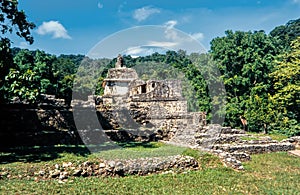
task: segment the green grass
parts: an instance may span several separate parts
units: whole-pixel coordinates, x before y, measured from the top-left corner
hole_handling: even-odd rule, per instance
[[[258,137],[251,137],[243,136],[242,138],[241,136],[241,140],[247,141],[256,140],[260,140],[260,138]]]
[[[257,137],[258,138],[248,137],[244,137],[241,139],[246,140],[259,140],[259,137],[269,136],[270,138],[274,140],[281,141],[288,138],[288,136],[280,134],[265,134],[261,133],[247,132],[247,134]]]
[[[149,147],[138,144],[136,146],[125,148],[126,157],[133,155],[129,153],[135,151],[143,152],[148,151],[150,156],[155,155],[150,152],[160,155],[166,151],[171,153],[183,149],[183,154],[193,156],[202,162],[202,169],[198,171],[192,171],[180,174],[170,174],[152,175],[140,177],[136,176],[131,176],[120,178],[109,178],[93,177],[85,178],[81,177],[75,178],[71,178],[65,183],[60,183],[56,180],[38,181],[34,181],[34,178],[26,179],[4,179],[0,180],[0,194],[299,194],[300,190],[300,159],[283,152],[267,154],[253,155],[251,161],[244,163],[245,171],[240,172],[227,168],[223,167],[215,156],[209,154],[188,149],[165,145],[155,145],[150,143]],[[26,169],[63,161],[84,161],[88,159],[92,160],[99,157],[94,154],[90,154],[84,155],[64,152],[59,154],[60,157],[49,161],[33,162],[13,162],[0,165],[0,170],[4,168],[18,172]],[[110,151],[110,154],[119,153],[115,151]],[[108,157],[108,153],[102,155]]]
[[[267,135],[269,136],[274,140],[281,141],[288,138],[288,136],[280,134],[269,134],[271,135]]]
[[[86,147],[82,146],[65,146],[42,147],[28,147],[16,148],[10,149],[0,153],[0,173],[2,168],[8,168],[10,173],[11,173],[15,176],[19,174],[24,175],[29,170],[40,170],[48,166],[53,166],[56,164],[61,164],[64,162],[71,162],[75,165],[78,165],[86,161],[97,162],[101,159],[109,160],[118,159],[132,159],[150,157],[157,157],[178,155],[183,153],[187,148],[183,147],[168,145],[158,142],[131,142],[127,143],[119,143],[120,148],[110,150],[106,149],[99,151],[95,153],[91,153]]]
[[[185,147],[181,147],[169,145],[164,144],[159,142],[142,143],[136,142],[132,142],[134,143],[120,144],[125,148],[121,148],[112,150],[105,150],[92,155],[96,157],[104,159],[129,159],[151,157],[169,156],[181,154],[187,149]]]
[[[119,147],[115,149],[100,148],[97,152],[93,153],[90,152],[87,147],[83,146],[74,146],[62,145],[42,147],[23,147],[7,149],[0,152],[0,164],[5,164],[13,162],[23,162],[25,163],[30,162],[34,163],[43,162],[60,162],[68,160],[70,161],[87,160],[91,160],[99,158],[106,159],[125,159],[136,158],[151,157],[168,156],[180,154],[187,148],[181,147],[168,145],[158,142],[129,142],[127,143],[119,143]]]

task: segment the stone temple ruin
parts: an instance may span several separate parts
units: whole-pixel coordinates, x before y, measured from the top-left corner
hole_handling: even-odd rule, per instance
[[[206,123],[205,114],[201,112],[187,112],[187,102],[181,94],[181,80],[152,80],[144,81],[139,78],[138,75],[134,69],[125,67],[121,56],[119,56],[115,68],[108,69],[108,73],[103,83],[104,90],[104,94],[100,99],[96,108],[107,120],[108,124],[101,124],[104,129],[122,129],[130,132],[130,130],[139,130],[138,134],[144,134],[149,130],[153,132],[158,139],[170,140],[177,133],[183,129],[187,131],[196,129],[200,126],[204,126]]]
[[[252,139],[245,131],[217,125],[206,125],[206,114],[202,112],[187,112],[187,102],[181,94],[181,82],[178,80],[152,80],[144,81],[140,79],[134,69],[125,67],[119,55],[115,68],[110,69],[103,84],[104,88],[104,94],[96,107],[97,111],[101,112],[110,125],[107,127],[103,124],[104,129],[115,129],[105,132],[109,137],[124,130],[129,134],[133,132],[138,137],[145,137],[151,138],[151,135],[146,135],[147,129],[154,134],[154,139],[165,141],[172,144],[191,147],[197,149],[210,151],[220,157],[224,164],[233,168],[242,170],[243,168],[241,161],[246,161],[251,159],[250,154],[281,151],[295,150],[295,144],[291,140],[275,141],[267,136],[258,138],[254,137],[258,141],[246,141],[242,138]]]
[[[41,145],[41,146],[61,144],[71,145],[86,144],[97,144],[111,141],[154,141],[158,140],[172,144],[187,146],[195,149],[207,151],[218,155],[225,165],[238,169],[243,169],[241,161],[250,160],[252,154],[282,151],[293,151],[300,146],[300,136],[293,137],[280,141],[273,140],[267,136],[256,136],[248,134],[244,131],[214,124],[207,125],[205,112],[187,112],[187,102],[181,94],[181,82],[177,80],[152,80],[144,81],[140,79],[134,69],[125,67],[121,56],[119,56],[115,68],[111,68],[103,82],[104,96],[89,96],[87,101],[74,99],[70,107],[63,99],[58,99],[51,95],[44,95],[43,101],[36,105],[25,104],[21,102],[16,102],[0,106],[0,124],[1,128],[0,135],[3,138],[0,147],[27,146]]]

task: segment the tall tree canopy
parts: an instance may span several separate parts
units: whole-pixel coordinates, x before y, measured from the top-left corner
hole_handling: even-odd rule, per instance
[[[266,35],[263,31],[249,32],[243,32],[239,31],[235,32],[230,31],[226,31],[224,37],[218,37],[212,40],[210,53],[220,69],[225,86],[228,100],[226,114],[227,112],[226,120],[226,124],[235,127],[240,126],[239,115],[245,115],[247,111],[247,102],[251,96],[266,94],[267,92],[272,90],[272,85],[269,74],[273,70],[274,66],[273,61],[276,55],[280,53],[280,47],[277,39]]]
[[[15,66],[13,64],[13,59],[10,47],[11,45],[11,41],[8,37],[8,34],[14,33],[20,37],[24,39],[31,44],[33,43],[33,38],[31,35],[30,30],[36,26],[32,22],[28,22],[24,11],[18,9],[18,0],[0,0],[0,11],[1,9],[0,16],[0,54],[0,100],[3,100],[4,96],[3,87],[5,76],[9,74],[9,69]]]
[[[299,19],[293,20],[288,21],[287,24],[278,26],[273,29],[270,33],[270,35],[274,37],[278,37],[281,41],[281,44],[288,49],[292,41],[296,39],[296,38],[300,36],[300,17]]]
[[[23,38],[31,44],[33,43],[33,38],[31,35],[30,30],[34,28],[35,26],[32,22],[28,22],[24,11],[22,10],[18,10],[18,0],[1,0],[0,5],[1,12],[0,15],[0,20],[1,30],[2,36],[1,34],[1,40],[5,40],[5,39],[9,41],[7,37],[2,35],[9,33],[13,33],[15,31],[16,35],[21,36],[19,37]]]
[[[155,53],[148,56],[133,58],[127,55],[123,56],[126,67],[135,67],[141,79],[182,79],[183,96],[188,100],[188,107],[190,111],[206,111],[214,123],[226,113],[225,125],[236,127],[241,127],[240,116],[242,115],[247,118],[250,131],[270,130],[290,135],[300,135],[300,119],[299,114],[300,106],[300,77],[300,37],[300,19],[291,21],[286,25],[277,27],[268,35],[263,31],[246,32],[238,31],[226,31],[225,36],[214,38],[211,42],[211,49],[209,54],[201,54],[195,53],[188,55],[184,50],[174,51],[168,51],[164,54]],[[44,93],[52,94],[65,99],[70,104],[72,96],[76,95],[80,98],[86,98],[86,94],[99,94],[103,93],[102,83],[109,69],[115,66],[116,59],[91,59],[81,55],[67,55],[55,56],[38,50],[34,51],[16,48],[10,49],[10,40],[4,36],[15,31],[17,35],[22,37],[31,44],[33,40],[30,31],[35,25],[27,21],[24,12],[17,9],[17,1],[6,1],[1,1],[1,13],[0,17],[1,33],[0,51],[1,55],[0,87],[1,97],[10,100],[16,97],[23,101],[38,101],[39,94]],[[226,111],[223,110],[224,96],[227,98]],[[215,63],[220,71],[221,76],[215,72]],[[223,81],[226,89],[226,95],[224,95],[223,87],[222,83]]]
[[[272,98],[275,106],[276,114],[274,121],[276,125],[275,129],[283,133],[290,135],[300,134],[300,37],[298,37],[290,43],[291,51],[280,55],[275,70],[270,75],[274,83],[275,92]]]

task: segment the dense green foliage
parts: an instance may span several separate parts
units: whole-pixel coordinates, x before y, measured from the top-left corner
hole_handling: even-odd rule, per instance
[[[80,55],[70,55],[68,56],[64,55],[57,57],[38,50],[34,51],[30,51],[26,49],[21,49],[13,48],[13,63],[17,65],[15,68],[11,68],[9,74],[6,75],[5,82],[3,90],[5,91],[4,98],[7,101],[18,98],[22,101],[34,102],[39,101],[39,95],[43,93],[46,94],[52,94],[70,101],[72,91],[74,76],[84,56]]]
[[[12,53],[10,48],[11,44],[11,40],[8,38],[7,34],[11,34],[14,32],[18,36],[24,39],[31,44],[33,43],[33,38],[30,33],[30,30],[36,26],[32,23],[27,21],[26,15],[22,9],[21,12],[18,8],[18,0],[0,0],[0,28],[1,26],[0,33],[0,101],[3,101],[4,93],[3,86],[5,82],[5,77],[9,74],[12,76],[17,76],[18,73],[14,70],[10,73],[10,68],[16,68],[16,66],[13,62],[12,57]],[[33,74],[30,71],[23,74],[26,74],[20,79],[24,81],[28,79],[32,79]],[[28,95],[30,96],[34,94]]]
[[[299,19],[293,20],[291,20],[284,25],[280,25],[280,26],[274,28],[270,33],[271,36],[279,38],[281,41],[281,45],[285,47],[285,48],[289,48],[292,41],[296,39],[296,38],[300,36],[300,17]]]
[[[245,116],[248,121],[248,126],[251,131],[262,131],[267,132],[271,130],[274,132],[290,135],[296,135],[300,133],[299,106],[299,83],[300,79],[299,62],[299,38],[294,38],[289,47],[284,47],[281,40],[273,31],[273,36],[265,34],[263,31],[255,32],[238,32],[227,31],[225,37],[218,37],[212,40],[210,53],[220,69],[226,89],[227,95],[226,115],[225,124],[234,127],[239,127],[241,123],[238,116]]]
[[[202,111],[207,112],[210,122],[236,127],[241,127],[240,116],[244,116],[248,122],[249,131],[263,132],[271,131],[288,135],[295,135],[300,134],[299,103],[299,57],[299,31],[299,25],[300,19],[290,21],[285,25],[275,27],[268,36],[264,31],[247,32],[227,30],[224,37],[216,37],[211,42],[211,48],[209,54],[200,54],[196,53],[188,54],[182,50],[176,51],[168,51],[164,54],[155,53],[151,55],[134,58],[130,56],[123,56],[126,67],[135,67],[141,79],[180,79],[182,83],[183,95],[188,101],[188,111]],[[52,94],[59,98],[64,98],[69,105],[72,97],[84,99],[89,95],[94,94],[102,95],[103,91],[102,84],[109,68],[113,67],[117,59],[91,59],[82,55],[64,55],[56,56],[38,50],[30,51],[26,49],[10,48],[10,40],[1,36],[0,45],[1,49],[0,96],[1,101],[9,102],[13,100],[17,100],[34,103],[40,101],[41,94]],[[23,38],[31,44],[33,39],[29,32],[35,25],[26,20],[25,12],[17,10],[17,1],[7,1],[1,1],[1,13],[0,17],[1,31],[3,36],[16,30],[16,34]],[[225,122],[221,119],[226,113]],[[7,18],[12,23],[6,23]],[[227,101],[226,108],[222,107]]]
[[[273,81],[274,85],[274,94],[272,97],[272,101],[274,108],[275,118],[274,122],[275,124],[273,128],[277,131],[283,133],[283,132],[290,135],[299,134],[300,130],[300,37],[291,42],[291,51],[280,55],[278,61],[276,61],[277,65],[274,70],[270,75]]]
[[[268,113],[264,110],[258,110],[267,98],[267,94],[272,88],[272,83],[269,74],[272,70],[274,66],[273,62],[275,58],[280,52],[276,39],[268,36],[263,32],[238,32],[227,31],[225,37],[217,38],[213,39],[211,43],[211,54],[220,69],[226,89],[228,102],[227,107],[226,125],[236,127],[240,125],[239,116],[244,115],[248,117],[250,124],[257,129],[260,122],[259,115],[264,115]],[[257,96],[263,99],[261,100],[257,100]],[[263,101],[257,105],[256,101]],[[256,121],[252,119],[256,117]],[[251,124],[252,120],[255,124]],[[252,113],[253,110],[256,113]]]

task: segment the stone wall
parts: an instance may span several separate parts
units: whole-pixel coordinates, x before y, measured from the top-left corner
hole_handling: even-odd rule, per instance
[[[15,146],[49,145],[64,144],[82,144],[82,134],[87,135],[99,130],[106,132],[111,139],[116,141],[135,140],[156,140],[161,139],[166,140],[170,140],[179,129],[197,128],[195,127],[205,125],[205,115],[199,112],[195,113],[187,111],[186,101],[162,98],[155,100],[144,99],[134,100],[124,96],[104,97],[99,97],[89,96],[86,101],[82,100],[72,100],[71,106],[67,106],[63,100],[50,95],[44,95],[43,100],[37,104],[32,105],[19,102],[1,105],[0,110],[0,124],[1,128],[0,133],[1,138],[0,147]],[[105,99],[109,99],[112,103],[103,103]],[[127,105],[122,103],[127,101]],[[114,130],[119,130],[122,134]]]
[[[71,106],[72,107],[65,105],[63,100],[54,98],[54,96],[45,95],[44,100],[37,104],[26,104],[19,102],[13,102],[10,104],[4,104],[0,105],[0,136],[1,138],[0,147],[29,146],[40,145],[75,144],[83,144],[82,139],[85,139],[85,135],[95,134],[96,131],[100,130],[107,134],[109,138],[115,141],[124,141],[128,140],[132,141],[137,140],[142,140],[147,141],[157,139],[151,134],[154,132],[142,135],[131,131],[133,129],[122,129],[120,125],[120,118],[124,119],[125,118],[119,115],[123,113],[118,108],[111,105],[95,105],[95,100],[101,102],[101,99],[90,96],[87,101],[81,100],[73,100]],[[133,124],[137,125],[137,129],[143,126],[144,121],[140,120],[136,120]],[[144,112],[138,114],[139,119],[148,114]],[[132,120],[133,115],[127,110],[128,117]],[[89,116],[96,116],[94,118]]]
[[[164,99],[167,100],[179,100],[183,99],[181,93],[181,81],[179,80],[149,80],[146,82],[141,83],[143,84],[136,84],[140,82],[134,81],[132,82],[134,83],[129,85],[129,95],[134,102],[134,100],[143,101],[152,101]]]
[[[59,106],[45,103],[41,104],[33,105],[19,103],[17,104],[5,104],[0,106],[0,127],[1,125],[0,136],[1,138],[0,147],[19,146],[44,145],[67,144],[76,144],[80,143],[80,140],[76,134],[76,129],[73,120],[73,116],[72,111],[69,107],[65,106]]]
[[[113,69],[109,69],[108,72],[107,76],[104,80],[103,84],[104,88],[104,92],[105,96],[118,95],[125,95],[128,93],[128,89],[129,83],[138,78],[138,76],[134,69],[128,68],[111,68]]]
[[[205,118],[205,114],[200,112],[187,112],[187,102],[183,100],[167,100],[162,98],[156,101],[148,101],[140,98],[139,100],[127,100],[126,98],[119,101],[117,96],[111,99],[112,104],[101,103],[98,105],[96,105],[97,112],[101,118],[105,119],[105,123],[101,124],[105,130],[114,129],[132,130],[134,129],[142,131],[142,129],[147,129],[158,135],[157,139],[167,140],[171,139],[178,129],[188,129],[192,126],[194,129],[197,126],[204,126],[206,122]],[[117,102],[122,102],[122,104],[118,104]],[[127,101],[129,103],[123,103]]]
[[[164,140],[168,140],[172,138],[175,133],[180,129],[184,129],[188,130],[190,126],[204,126],[206,122],[205,118],[205,114],[200,112],[187,112],[187,102],[184,100],[173,100],[161,98],[155,101],[147,101],[141,98],[137,100],[132,100],[130,103],[130,111],[133,115],[133,118],[138,122],[145,125],[150,123],[158,130],[160,131],[159,135],[160,134]]]
[[[76,177],[121,177],[130,175],[134,175],[145,176],[150,174],[167,173],[180,173],[199,169],[199,165],[196,159],[192,157],[188,156],[176,155],[177,156],[160,157],[144,158],[124,160],[114,159],[116,160],[104,160],[100,159],[97,161],[86,161],[82,163],[76,162],[65,162],[51,166],[46,166],[40,169],[32,168],[31,167],[30,171],[26,170],[20,174],[20,173],[17,174],[8,169],[4,169],[0,170],[0,179],[14,179],[18,178],[31,179],[36,181],[41,180],[49,180],[54,179],[58,180],[62,183],[67,182],[67,179],[73,179]]]

